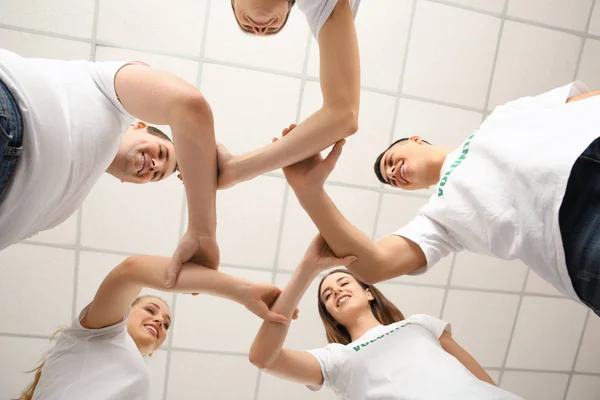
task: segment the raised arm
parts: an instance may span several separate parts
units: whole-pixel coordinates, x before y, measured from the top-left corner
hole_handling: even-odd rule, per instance
[[[115,88],[118,96],[125,109],[135,117],[156,124],[167,125],[171,127],[180,170],[185,183],[189,217],[188,231],[184,237],[174,257],[177,269],[182,263],[191,259],[198,263],[216,269],[219,264],[219,251],[216,242],[216,182],[217,170],[213,115],[209,104],[199,91],[191,84],[167,72],[141,65],[127,65],[118,72],[115,79]],[[174,281],[176,271],[172,271],[170,283]]]
[[[476,360],[464,349],[457,343],[447,331],[444,331],[440,338],[440,342],[444,350],[453,356],[477,378],[481,380],[496,386],[495,382],[493,380]]]
[[[339,0],[332,13],[321,29],[318,39],[320,52],[320,81],[323,98],[323,104],[321,108],[301,123],[292,135],[280,141],[239,156],[233,156],[223,153],[223,158],[220,153],[219,166],[221,173],[219,177],[219,188],[227,187],[299,161],[318,153],[338,141],[355,133],[358,128],[358,118],[360,91],[360,67],[358,47],[352,12],[348,0]]]
[[[267,318],[278,323],[288,323],[289,319],[268,309],[280,294],[280,290],[271,284],[255,283],[208,268],[190,263],[184,264],[178,279],[172,287],[167,287],[164,281],[164,275],[170,261],[168,257],[146,256],[133,256],[128,258],[110,272],[102,283],[97,292],[86,316],[86,323],[89,328],[99,328],[112,325],[120,321],[143,288],[151,288],[164,291],[187,293],[205,293],[229,299],[244,305],[250,310],[262,318]]]
[[[350,254],[357,256],[357,260],[348,265],[348,269],[354,273],[361,280],[372,284],[414,271],[426,265],[425,255],[417,244],[403,237],[397,236],[389,236],[374,244],[369,237],[347,220],[337,208],[324,189],[325,181],[333,169],[341,153],[344,142],[337,142],[325,160],[319,154],[283,169],[288,182],[293,189],[300,203],[317,227],[335,254],[340,258]],[[287,137],[289,132],[293,129],[298,129],[293,125],[283,131],[283,136]]]
[[[249,356],[250,362],[257,367],[270,373],[292,381],[308,385],[320,385],[324,382],[320,366],[316,358],[307,352],[282,348],[284,342],[288,332],[289,326],[265,321],[261,327],[252,345]],[[291,279],[281,295],[272,307],[272,311],[290,318],[310,284],[320,271],[338,265],[343,265],[353,260],[353,255],[340,260],[335,257],[320,234],[312,242],[302,262],[296,269]]]

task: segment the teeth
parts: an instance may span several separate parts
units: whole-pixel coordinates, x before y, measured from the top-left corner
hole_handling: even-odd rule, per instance
[[[338,306],[342,303],[346,301],[347,298],[349,298],[349,296],[345,296],[341,298],[338,301]]]
[[[152,326],[148,325],[145,327],[149,330],[151,330],[157,337],[158,333],[157,330]]]

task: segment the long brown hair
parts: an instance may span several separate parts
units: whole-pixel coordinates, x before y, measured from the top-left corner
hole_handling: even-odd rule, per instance
[[[375,318],[383,325],[388,325],[405,319],[400,310],[391,302],[374,286],[363,282],[358,279],[349,271],[345,269],[338,269],[331,271],[322,278],[318,287],[318,308],[321,319],[325,328],[328,343],[339,343],[345,345],[351,343],[352,339],[346,327],[336,321],[327,310],[320,294],[323,281],[329,276],[336,273],[344,273],[353,277],[364,290],[368,289],[374,298],[370,303],[371,310]]]
[[[35,373],[34,378],[32,382],[27,386],[19,397],[12,400],[31,400],[38,384],[42,374],[42,370],[46,362],[47,356],[52,352],[52,348],[43,355],[35,368],[29,371],[24,372],[27,373]],[[149,298],[154,298],[158,299],[167,304],[163,299],[157,296],[149,295],[140,296],[132,303],[132,307],[139,303],[142,299]],[[51,341],[66,329],[62,328],[54,332],[49,340]]]

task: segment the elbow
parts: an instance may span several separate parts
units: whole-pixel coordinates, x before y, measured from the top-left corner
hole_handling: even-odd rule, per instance
[[[210,105],[204,96],[197,90],[190,89],[179,94],[179,95],[174,107],[173,119],[197,122],[204,124],[208,123],[213,124],[214,120],[213,114]]]
[[[358,108],[352,108],[350,107],[342,111],[342,115],[341,118],[343,122],[342,123],[344,127],[345,137],[348,137],[353,135],[357,132],[359,128],[358,115]]]
[[[118,265],[111,273],[111,275],[116,276],[120,280],[134,281],[138,275],[139,267],[141,264],[140,256],[129,256]]]
[[[257,352],[251,350],[249,355],[249,359],[250,363],[259,369],[264,371],[268,369],[270,365],[269,359],[268,358],[261,355]]]

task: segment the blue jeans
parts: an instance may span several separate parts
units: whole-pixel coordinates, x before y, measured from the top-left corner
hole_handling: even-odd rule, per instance
[[[567,268],[576,293],[584,303],[600,316],[600,137],[592,142],[576,161],[571,171],[566,190],[559,212],[559,222],[566,260]]]
[[[17,163],[19,156],[22,152],[23,126],[21,115],[17,103],[9,90],[4,83],[0,80],[0,201],[5,190],[9,183]]]

